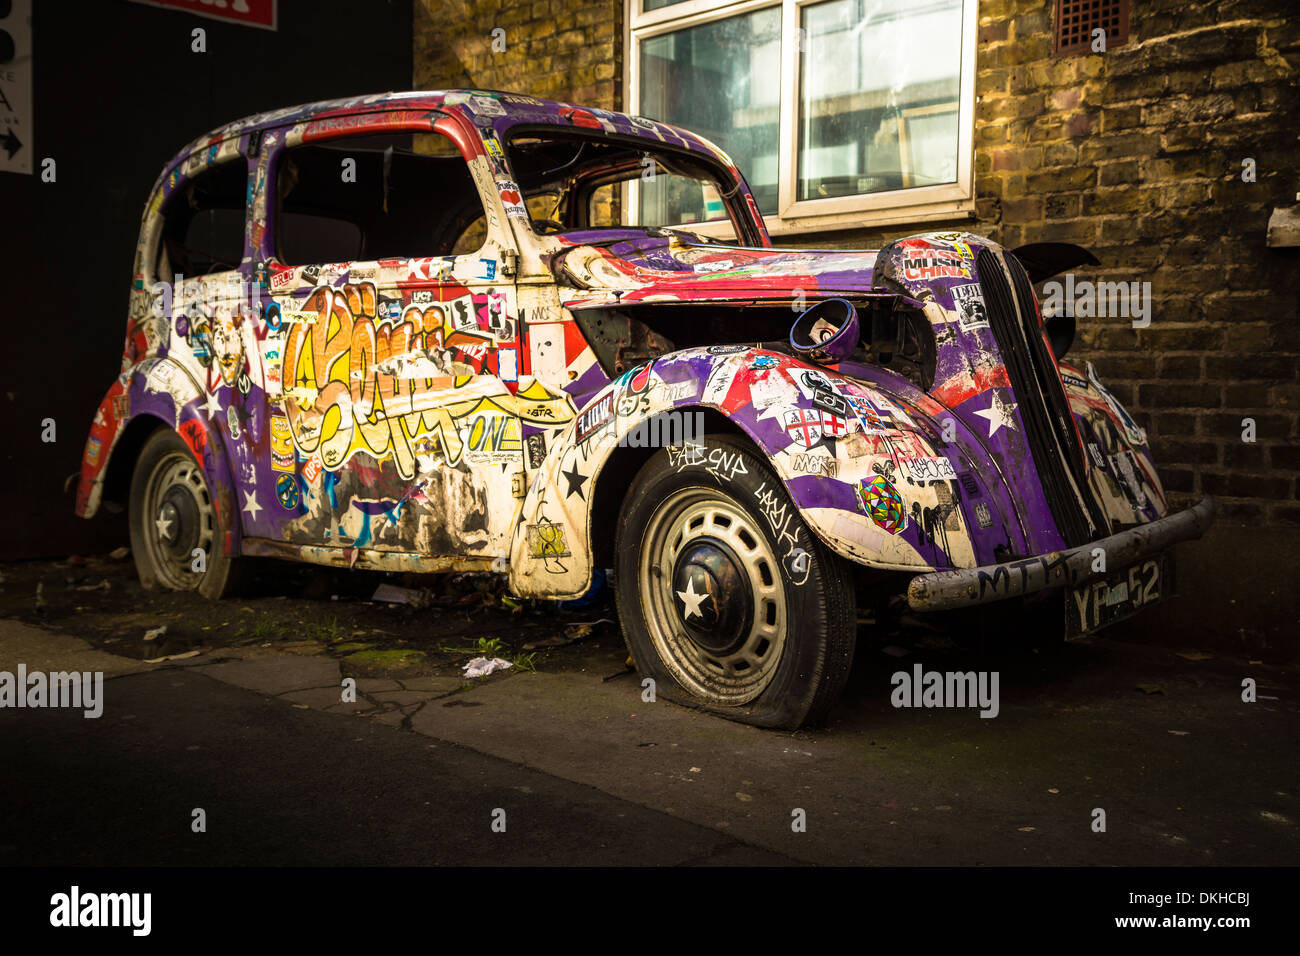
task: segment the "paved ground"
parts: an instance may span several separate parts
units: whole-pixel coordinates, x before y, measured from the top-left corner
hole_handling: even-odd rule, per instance
[[[1294,864],[1300,861],[1295,761],[1300,681],[1295,667],[1140,644],[1140,631],[1066,647],[1057,654],[960,650],[940,636],[860,654],[845,700],[826,729],[788,733],[755,730],[665,703],[643,703],[635,676],[620,673],[617,648],[586,643],[554,669],[496,675],[476,682],[399,667],[388,677],[359,677],[356,704],[339,700],[347,663],[310,641],[224,647],[161,665],[106,652],[75,636],[0,619],[0,671],[86,669],[106,671],[104,715],[86,720],[78,712],[0,709],[0,863],[117,864],[194,863],[530,863],[1131,864]],[[1001,711],[995,720],[971,710],[894,709],[889,674],[920,662],[926,670],[989,669],[1000,673]],[[1242,677],[1255,678],[1260,700],[1241,702]],[[207,812],[207,833],[190,832],[195,807]],[[1106,811],[1106,832],[1091,829],[1096,808]],[[491,829],[496,810],[505,812],[506,832]]]

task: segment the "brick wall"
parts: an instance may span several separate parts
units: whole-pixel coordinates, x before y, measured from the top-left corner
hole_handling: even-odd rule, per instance
[[[1287,17],[1283,0],[1254,4],[1159,0],[1132,4],[1130,43],[1100,54],[1051,57],[1051,3],[986,0],[980,4],[976,173],[978,228],[1008,246],[1048,240],[1077,242],[1093,250],[1103,265],[1075,273],[1094,280],[1150,281],[1153,298],[1150,327],[1135,330],[1124,318],[1082,319],[1072,359],[1090,359],[1150,435],[1167,488],[1184,500],[1210,492],[1220,498],[1225,516],[1273,524],[1300,524],[1300,425],[1300,258],[1294,250],[1267,248],[1266,227],[1273,206],[1295,204],[1300,108],[1300,21]],[[1242,442],[1243,417],[1256,420],[1257,442]],[[1256,182],[1242,182],[1242,160],[1255,159]]]
[[[1294,204],[1300,187],[1295,161],[1300,152],[1300,19],[1287,17],[1287,0],[1215,3],[1198,0],[1143,0],[1132,5],[1129,43],[1102,53],[1053,58],[1051,0],[981,0],[977,59],[976,220],[848,231],[790,239],[791,245],[874,247],[906,233],[955,227],[985,234],[1008,246],[1037,241],[1073,241],[1093,250],[1103,266],[1074,270],[1079,279],[1151,283],[1153,300],[1150,327],[1135,330],[1126,318],[1082,319],[1070,361],[1091,360],[1152,438],[1162,476],[1176,505],[1214,493],[1226,518],[1270,525],[1300,525],[1300,253],[1265,246],[1266,225],[1273,206]],[[544,0],[540,2],[416,0],[414,86],[504,88],[606,108],[623,108],[622,0]],[[507,51],[493,54],[491,30],[505,28]],[[1256,160],[1256,182],[1242,182],[1242,159]],[[1256,421],[1257,441],[1242,442],[1243,417]]]
[[[617,110],[622,104],[623,44],[623,2],[616,0],[415,0],[413,29],[414,89],[467,88],[508,90],[583,105]],[[505,52],[493,51],[494,29],[504,30]]]

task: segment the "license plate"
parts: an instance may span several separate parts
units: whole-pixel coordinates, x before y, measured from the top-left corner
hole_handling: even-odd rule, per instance
[[[1161,601],[1173,591],[1173,559],[1171,554],[1162,554],[1143,559],[1116,572],[1111,572],[1077,587],[1066,589],[1066,638],[1071,639],[1086,637]]]

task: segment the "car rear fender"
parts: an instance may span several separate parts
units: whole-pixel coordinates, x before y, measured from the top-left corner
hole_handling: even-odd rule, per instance
[[[98,511],[109,477],[118,477],[120,503],[125,504],[135,457],[143,441],[131,438],[151,423],[177,431],[201,464],[224,527],[228,529],[225,545],[227,555],[238,554],[241,531],[229,456],[219,427],[204,415],[203,390],[184,366],[168,358],[148,357],[122,373],[109,389],[96,412],[83,455],[77,495],[76,514],[89,519]]]

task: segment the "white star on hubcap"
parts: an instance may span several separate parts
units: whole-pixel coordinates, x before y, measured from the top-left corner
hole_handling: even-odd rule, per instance
[[[160,537],[160,538],[165,539],[170,538],[172,519],[164,517],[160,514],[155,521],[155,525]]]
[[[262,510],[261,506],[257,503],[255,493],[246,493],[246,503],[242,510],[250,515],[250,517],[256,518],[257,513]]]
[[[989,437],[993,436],[1003,426],[1016,430],[1016,425],[1010,414],[1017,408],[1017,403],[1009,403],[1002,400],[1000,396],[994,393],[992,403],[988,409],[975,411],[974,415],[985,418],[989,423]]]
[[[700,609],[702,602],[708,597],[707,593],[695,594],[693,578],[688,578],[687,590],[676,592],[677,596],[681,599],[684,605],[684,619],[688,620],[693,616],[704,617]]]

